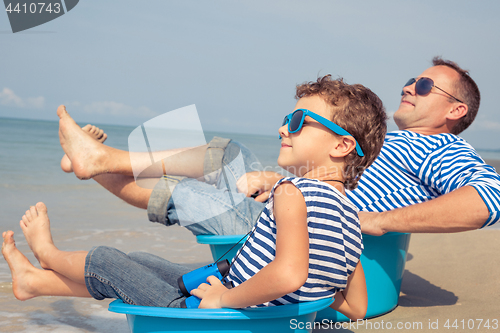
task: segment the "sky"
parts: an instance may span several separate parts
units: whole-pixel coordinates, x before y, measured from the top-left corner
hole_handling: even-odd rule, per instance
[[[500,116],[496,103],[498,80],[500,76],[499,1],[293,1],[169,1],[165,0],[131,1],[110,1],[82,0],[69,12],[54,20],[23,32],[12,33],[6,13],[0,15],[0,117],[57,120],[56,111],[58,105],[64,104],[77,122],[137,126],[157,116],[195,103],[203,130],[276,135],[284,115],[294,110],[295,85],[328,74],[343,78],[348,84],[360,83],[370,88],[382,99],[390,116],[398,109],[403,84],[431,66],[431,59],[437,55],[454,61],[469,71],[481,90],[481,106],[475,123],[461,135],[476,148],[500,150]],[[391,119],[389,130],[398,129]]]

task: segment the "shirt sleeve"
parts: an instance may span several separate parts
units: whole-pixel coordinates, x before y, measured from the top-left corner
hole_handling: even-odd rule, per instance
[[[475,188],[486,205],[490,213],[488,219],[483,226],[484,227],[493,225],[500,220],[500,176],[492,166],[486,164],[477,153],[472,146],[463,141],[456,141],[437,150],[430,154],[422,165],[419,171],[419,176],[421,180],[441,194],[446,194],[456,189],[466,186],[471,186]]]

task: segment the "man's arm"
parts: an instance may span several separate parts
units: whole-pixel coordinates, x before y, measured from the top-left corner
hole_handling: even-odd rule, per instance
[[[360,212],[359,216],[361,224],[362,232],[373,235],[381,235],[387,232],[432,233],[444,233],[457,232],[477,229],[482,227],[489,217],[490,213],[486,205],[481,197],[474,187],[470,186],[466,186],[434,199],[423,203],[379,213],[371,212]]]

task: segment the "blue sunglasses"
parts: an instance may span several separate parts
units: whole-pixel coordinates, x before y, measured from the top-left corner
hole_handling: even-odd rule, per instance
[[[342,136],[353,136],[341,127],[329,120],[309,110],[305,109],[298,109],[288,115],[284,118],[282,126],[288,124],[288,133],[295,133],[300,131],[303,125],[305,117],[308,116],[312,118],[320,123],[335,133]],[[363,151],[355,139],[356,145],[356,152],[360,157],[364,156]]]

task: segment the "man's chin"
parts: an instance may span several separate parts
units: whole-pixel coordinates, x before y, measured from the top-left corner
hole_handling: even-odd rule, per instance
[[[393,115],[393,119],[397,126],[399,130],[404,130],[407,126],[407,117],[404,117],[404,113],[399,110]]]

